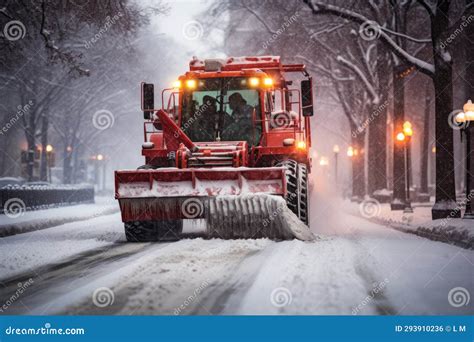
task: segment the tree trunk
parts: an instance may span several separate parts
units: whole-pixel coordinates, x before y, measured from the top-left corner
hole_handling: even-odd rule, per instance
[[[49,116],[44,111],[41,118],[42,119],[41,134],[41,143],[42,147],[41,151],[40,170],[40,180],[43,181],[48,181],[48,154],[46,150],[46,146],[48,145],[48,136],[49,120]]]
[[[465,65],[465,75],[464,79],[465,93],[465,100],[471,99],[474,102],[474,98],[469,98],[474,96],[474,83],[472,80],[474,73],[474,62],[473,64],[474,56],[474,22],[467,25],[465,30],[466,34],[463,45],[465,52],[465,59],[464,57]],[[466,0],[466,6],[471,5],[472,7],[473,0]]]
[[[435,72],[433,79],[435,92],[435,103],[436,163],[436,196],[435,203],[432,209],[432,219],[439,219],[460,217],[460,211],[456,204],[455,182],[454,175],[453,140],[453,131],[448,122],[448,118],[453,109],[452,60],[443,46],[443,41],[446,31],[449,26],[449,11],[450,1],[446,0],[438,0],[436,13],[432,21],[431,29],[432,35]]]
[[[393,139],[394,143],[393,150],[393,193],[391,205],[391,210],[403,210],[405,207],[406,192],[404,152],[403,144],[401,144],[395,139]],[[394,109],[393,117],[394,131],[394,135],[396,138],[397,133],[402,131],[404,119],[404,81],[403,74],[407,68],[405,65],[401,65],[393,67],[393,97],[394,101],[393,105]]]
[[[387,48],[383,45],[377,48],[377,74],[380,102],[375,106],[373,106],[372,111],[369,117],[370,122],[369,127],[369,138],[367,155],[368,159],[368,194],[372,196],[374,191],[387,188],[387,119],[388,97],[389,83],[388,60]]]
[[[421,175],[420,190],[421,194],[429,194],[428,185],[428,159],[431,152],[429,143],[430,115],[430,109],[431,99],[429,95],[429,88],[427,85],[426,87],[425,108],[423,128],[423,132],[421,154]]]
[[[352,138],[352,145],[354,150],[354,154],[352,157],[352,198],[358,200],[362,200],[365,195],[365,165],[364,156],[362,152],[361,152],[364,148],[365,134],[360,134]]]
[[[36,142],[35,134],[36,130],[36,125],[35,120],[36,116],[36,112],[32,112],[29,116],[28,125],[25,129],[25,133],[27,142],[26,161],[26,175],[28,181],[34,181],[34,166],[35,162]]]
[[[77,183],[79,182],[80,174],[79,176],[80,168],[80,164],[81,148],[79,143],[74,149],[73,152],[73,160],[74,158],[73,168],[72,173],[73,171],[73,180],[72,178],[73,183]]]
[[[71,162],[72,158],[71,154],[68,150],[68,144],[64,144],[63,155],[63,183],[65,184],[69,184],[71,183],[72,169]]]

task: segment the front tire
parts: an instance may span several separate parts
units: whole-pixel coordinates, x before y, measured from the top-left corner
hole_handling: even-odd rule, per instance
[[[183,220],[164,220],[160,221],[141,221],[125,222],[125,234],[128,242],[146,242],[169,241],[176,241],[180,239],[182,232],[183,224]]]
[[[299,217],[302,222],[308,225],[309,221],[308,197],[308,179],[307,166],[303,163],[298,164],[297,177],[299,192]]]
[[[309,221],[308,204],[308,191],[307,168],[305,164],[296,162],[296,161],[289,159],[278,164],[278,166],[282,166],[286,168],[287,190],[287,195],[285,199],[289,208],[301,221],[307,225]]]

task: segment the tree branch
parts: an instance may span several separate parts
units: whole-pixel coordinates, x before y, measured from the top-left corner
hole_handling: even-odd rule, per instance
[[[309,7],[314,15],[319,15],[324,14],[335,15],[352,21],[356,23],[361,24],[369,22],[373,22],[364,16],[356,12],[336,6],[330,5],[317,1],[307,0],[303,0]],[[426,62],[411,55],[401,47],[395,43],[395,41],[388,36],[381,28],[379,31],[381,40],[400,58],[420,71],[433,78],[435,71],[434,65]]]

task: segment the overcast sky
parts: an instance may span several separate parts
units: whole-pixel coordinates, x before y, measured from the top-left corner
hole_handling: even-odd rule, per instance
[[[177,44],[181,45],[184,53],[187,57],[187,62],[194,55],[200,58],[215,57],[221,54],[216,51],[211,51],[209,44],[210,39],[217,40],[218,36],[208,37],[202,22],[199,19],[199,15],[212,4],[212,0],[175,0],[167,2],[170,8],[168,16],[156,16],[152,21],[152,28],[160,32],[173,39]]]

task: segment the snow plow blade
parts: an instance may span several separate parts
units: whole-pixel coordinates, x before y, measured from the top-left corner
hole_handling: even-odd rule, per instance
[[[280,167],[270,168],[224,168],[202,169],[179,169],[173,168],[150,170],[124,171],[115,171],[115,196],[119,200],[123,223],[138,222],[153,222],[155,226],[161,222],[174,222],[186,219],[205,219],[207,228],[204,237],[209,238],[237,239],[244,238],[268,238],[276,240],[284,240],[297,238],[303,240],[310,240],[314,238],[309,230],[288,208],[284,199],[286,192],[286,184],[285,169]]]

